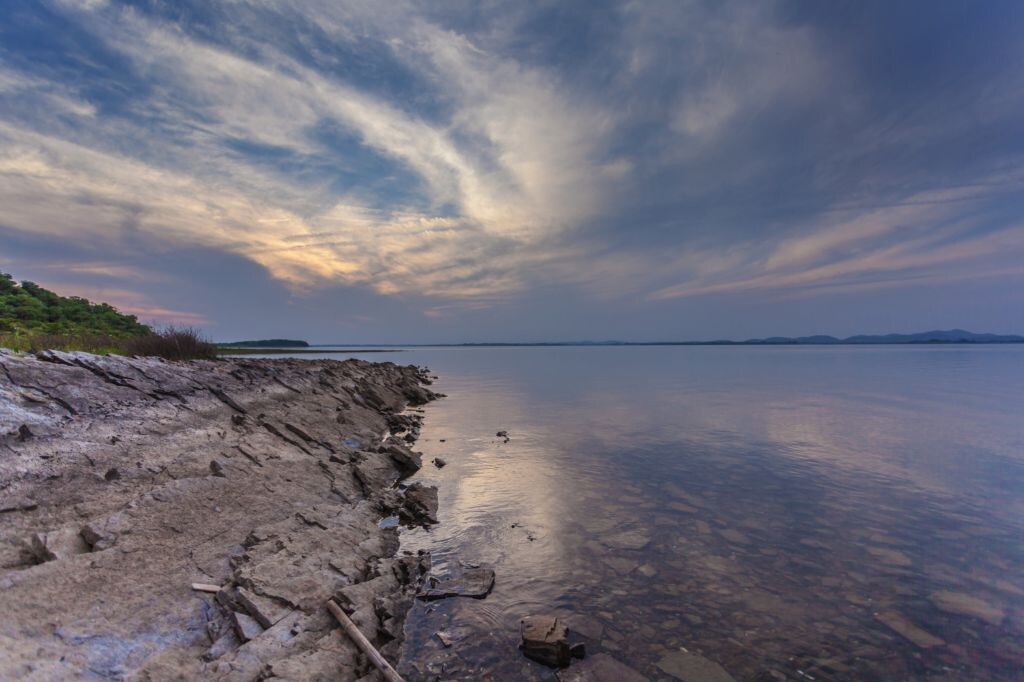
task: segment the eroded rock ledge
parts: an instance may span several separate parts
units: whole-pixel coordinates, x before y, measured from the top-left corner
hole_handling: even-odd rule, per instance
[[[0,628],[0,679],[128,678],[133,679],[375,679],[375,673],[329,616],[324,604],[330,597],[352,610],[352,620],[390,660],[397,660],[405,614],[428,558],[397,555],[398,539],[393,524],[378,525],[383,516],[395,516],[407,523],[430,522],[437,499],[417,487],[407,500],[399,481],[420,466],[419,456],[408,448],[418,432],[418,415],[400,411],[436,398],[420,368],[357,361],[231,360],[170,363],[150,358],[127,358],[51,352],[34,357],[0,351],[0,592],[4,614]],[[192,582],[224,586],[215,594],[192,590]]]

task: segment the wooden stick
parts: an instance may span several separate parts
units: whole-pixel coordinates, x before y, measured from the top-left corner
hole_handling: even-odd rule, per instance
[[[212,593],[216,593],[220,591],[221,587],[216,585],[201,583],[192,583],[191,587],[193,590]]]
[[[329,600],[326,606],[349,636],[382,673],[388,682],[405,682],[399,674],[365,637],[351,620],[333,600]]]

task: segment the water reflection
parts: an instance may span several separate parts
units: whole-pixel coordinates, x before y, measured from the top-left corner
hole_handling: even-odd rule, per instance
[[[430,548],[441,565],[458,557],[495,564],[498,584],[487,600],[451,599],[417,607],[408,622],[409,646],[400,667],[412,679],[553,679],[553,673],[522,658],[516,650],[518,620],[531,613],[554,612],[567,616],[593,652],[606,651],[650,677],[668,679],[659,661],[681,646],[722,664],[736,679],[1019,679],[1024,661],[1024,582],[1021,571],[1024,498],[1024,348],[973,348],[583,348],[417,351],[400,359],[432,366],[448,399],[429,406],[420,450],[448,461],[444,469],[425,468],[419,477],[440,487],[441,526],[402,535],[405,548]],[[451,648],[432,635],[446,631]],[[510,443],[493,434],[508,429]]]

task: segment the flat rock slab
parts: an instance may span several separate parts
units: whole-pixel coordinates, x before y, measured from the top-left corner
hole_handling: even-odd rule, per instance
[[[717,663],[697,654],[683,651],[676,651],[665,655],[657,663],[657,667],[674,678],[688,682],[735,682],[734,678],[723,668]]]
[[[521,624],[521,648],[524,655],[533,660],[552,667],[564,667],[568,665],[571,659],[571,651],[568,641],[568,628],[560,618],[552,615],[535,615],[522,619]]]
[[[944,645],[945,643],[942,639],[920,628],[900,614],[894,611],[885,611],[874,614],[876,619],[894,631],[912,642],[919,647],[925,649]]]
[[[1000,625],[1005,615],[1004,610],[1000,607],[968,594],[943,590],[934,593],[929,596],[930,601],[939,609],[945,612],[973,617],[994,625]]]
[[[464,568],[460,567],[447,576],[441,577],[432,575],[427,578],[417,594],[418,599],[429,601],[459,596],[480,599],[485,598],[493,588],[495,581],[495,575],[493,569],[486,567],[478,567]]]
[[[648,678],[605,653],[598,653],[578,663],[574,663],[570,668],[561,670],[557,674],[558,682],[647,682]]]

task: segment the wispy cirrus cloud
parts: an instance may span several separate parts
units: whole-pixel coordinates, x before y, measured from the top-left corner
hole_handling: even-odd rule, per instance
[[[199,250],[241,269],[250,264],[295,307],[336,291],[359,292],[416,306],[426,320],[470,320],[500,306],[523,310],[560,300],[568,311],[584,300],[593,320],[630,319],[634,309],[649,310],[654,328],[699,297],[753,297],[781,311],[787,299],[975,280],[1008,281],[1017,276],[1024,128],[1024,51],[1014,39],[1014,20],[996,8],[964,14],[952,7],[909,17],[871,7],[802,9],[785,3],[623,2],[494,5],[244,0],[228,4],[13,0],[4,7],[0,42],[0,235],[30,235],[53,246],[33,267],[76,266],[74,286],[149,287],[145,306],[172,312],[188,307],[156,280],[183,282],[195,275],[178,264],[156,273],[154,254]],[[928,47],[938,35],[960,57],[954,66]],[[216,319],[213,307],[194,314]]]

